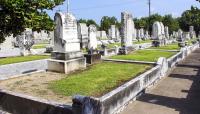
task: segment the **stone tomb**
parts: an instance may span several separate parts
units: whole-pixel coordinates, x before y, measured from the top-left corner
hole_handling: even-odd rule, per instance
[[[52,52],[52,59],[48,60],[48,70],[51,71],[63,73],[67,74],[73,71],[86,68],[86,60],[83,55],[83,54],[80,50],[80,40],[78,39],[77,22],[75,17],[70,13],[63,13],[59,12],[55,14],[55,20],[56,26],[54,34],[54,52]]]

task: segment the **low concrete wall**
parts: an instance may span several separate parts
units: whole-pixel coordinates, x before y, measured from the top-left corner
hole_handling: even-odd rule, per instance
[[[103,61],[108,61],[117,62],[130,63],[143,64],[147,64],[156,65],[156,62],[152,62],[142,61],[138,61],[128,60],[124,60],[110,59],[103,59]]]
[[[127,104],[132,100],[135,100],[137,96],[138,95],[155,82],[156,82],[156,80],[160,79],[160,66],[158,65],[153,68],[135,78],[121,86],[114,90],[99,98],[87,97],[77,97],[75,96],[73,101],[77,101],[73,103],[75,104],[79,103],[78,104],[82,105],[83,109],[82,114],[112,114],[117,112],[122,109]]]
[[[178,53],[167,60],[168,62],[168,66],[169,68],[173,68],[176,64],[178,62],[181,60],[182,60],[183,56],[183,52],[181,51],[182,52],[178,52]]]
[[[23,95],[8,91],[2,90],[0,90],[0,107],[4,110],[10,113],[15,114],[75,114],[72,108],[72,106],[68,105],[64,105],[52,102],[47,101],[42,99],[35,98],[30,96]]]
[[[176,65],[176,63],[182,60],[186,57],[193,51],[198,48],[199,48],[199,44],[195,44],[195,45],[187,47],[186,47],[180,51],[180,52],[168,59],[162,57],[158,59],[157,66],[156,66],[150,70],[139,76],[135,78],[121,86],[105,95],[99,98],[87,97],[84,96],[80,97],[74,97],[73,101],[77,101],[73,103],[81,105],[82,109],[82,114],[113,114],[118,112],[124,108],[129,102],[136,99],[139,94],[144,92],[145,90],[146,89],[155,83],[160,79],[165,76],[167,76],[168,72]],[[118,60],[116,61],[123,62],[133,62],[135,61],[130,61]],[[114,61],[108,59],[105,61]]]
[[[159,66],[157,66],[153,68],[145,73],[130,81],[111,92],[105,95],[100,98],[100,103],[102,104],[101,106],[101,110],[100,114],[110,114],[115,113],[121,109],[128,103],[132,100],[136,99],[137,95],[138,95],[156,80],[159,79],[160,74],[159,71]]]
[[[17,56],[21,56],[21,53],[19,52],[21,52],[19,48],[14,48],[12,49],[0,50],[0,58],[9,57]]]
[[[3,80],[11,78],[16,77],[19,75],[25,74],[27,73],[39,71],[45,71],[47,68],[47,61],[45,58],[44,60],[40,60],[25,62],[18,63],[5,65],[1,65],[0,68],[0,80]]]

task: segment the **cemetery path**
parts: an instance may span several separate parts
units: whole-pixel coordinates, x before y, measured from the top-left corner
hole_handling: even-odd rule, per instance
[[[169,76],[165,78],[161,81],[154,87],[148,92],[139,98],[137,101],[130,104],[127,107],[121,114],[200,114],[200,49],[198,49],[195,51],[183,61],[179,63]]]

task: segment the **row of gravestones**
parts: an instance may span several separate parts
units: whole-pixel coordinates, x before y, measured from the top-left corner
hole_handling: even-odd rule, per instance
[[[88,54],[92,55],[93,50],[96,50],[97,48],[98,43],[97,38],[97,33],[95,25],[90,25],[88,28],[85,23],[84,25],[83,23],[77,24],[76,18],[74,17],[72,13],[65,13],[59,12],[55,14],[55,21],[56,27],[54,33],[54,52],[52,53],[52,57],[53,57],[49,62],[49,70],[59,72],[60,68],[61,69],[65,70],[61,72],[67,73],[73,70],[79,69],[83,67],[86,67],[84,58],[82,53],[81,52],[81,46],[87,45],[88,52],[91,52]],[[121,15],[121,25],[122,23],[121,30],[121,43],[122,47],[119,49],[119,53],[122,54],[127,54],[128,51],[132,51],[133,47],[133,41],[135,37],[136,39],[137,33],[137,29],[136,31],[135,27],[132,14],[131,14],[127,12],[122,12]],[[153,25],[153,32],[152,39],[159,43],[160,44],[165,44],[165,40],[170,38],[169,37],[169,31],[167,25],[165,28],[162,22],[155,22]],[[110,32],[114,35],[110,37],[116,38],[116,33],[113,31],[117,31],[115,26],[111,26]],[[139,32],[140,31],[141,36],[143,36],[144,30],[140,28]],[[69,69],[71,68],[67,65],[71,65],[74,64],[73,69]],[[90,55],[90,60],[92,58]]]
[[[53,40],[53,32],[48,33],[44,31],[42,31],[38,33],[39,32],[34,32],[30,29],[26,29],[22,34],[15,37],[11,36],[5,38],[7,39],[2,43],[0,45],[0,53],[2,53],[8,51],[9,54],[9,51],[12,53],[16,53],[13,51],[19,51],[20,51],[21,55],[26,55],[30,54],[30,50],[33,45],[33,44],[38,43],[49,42],[52,38]],[[19,52],[16,52],[17,53],[16,54],[1,55],[2,57],[13,56],[11,55],[20,56],[17,54]]]
[[[121,31],[114,25],[111,26],[109,30],[109,36],[112,40],[117,41],[121,41],[122,45],[126,46],[124,47],[129,47],[133,45],[132,42],[132,41],[137,40],[144,40],[150,38],[148,31],[147,31],[144,33],[145,30],[142,28],[137,30],[135,27],[134,23],[132,19],[133,19],[132,15],[126,12],[123,12],[122,15],[122,27]],[[22,51],[21,51],[23,56],[24,55],[28,54],[28,51],[25,50],[30,50],[30,49],[34,42],[32,38],[36,39],[37,37],[40,38],[44,36],[45,37],[47,37],[47,34],[39,34],[35,32],[34,31],[31,35],[31,30],[26,30],[24,33],[16,38],[17,43],[15,43],[15,45],[19,46]],[[162,44],[164,43],[166,39],[179,38],[180,40],[179,33],[177,32],[173,32],[173,33],[170,37],[169,35],[169,31],[167,26],[164,27],[163,23],[161,22],[156,22],[153,24],[152,39],[154,40],[158,40],[159,43]],[[89,49],[92,48],[96,48],[98,46],[95,46],[91,47],[91,43],[90,45],[88,41],[90,41],[89,36],[90,36],[88,32],[89,30],[86,24],[84,23],[79,23],[78,26],[78,38],[80,41],[80,46],[81,48],[90,46]],[[194,27],[192,25],[190,28],[190,32],[184,32],[181,38],[183,39],[187,39],[194,38],[196,35],[194,31]],[[97,43],[93,41],[95,45],[98,44],[99,44],[98,41],[102,39],[98,39],[100,38],[104,38],[107,39],[107,36],[105,31],[95,31],[96,33],[96,37],[92,39],[97,39]],[[114,43],[113,41],[109,43]],[[51,39],[53,39],[53,34],[52,37]],[[51,41],[54,42],[54,40]]]

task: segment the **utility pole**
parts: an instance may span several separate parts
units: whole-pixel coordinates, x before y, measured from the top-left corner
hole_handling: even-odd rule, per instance
[[[151,0],[148,0],[149,10],[149,18],[151,15]]]
[[[151,19],[150,21],[151,11],[151,0],[148,0],[149,10],[149,21],[148,19],[149,23],[148,30],[151,34],[150,29],[150,23]]]
[[[67,0],[67,13],[69,13],[69,0]]]

